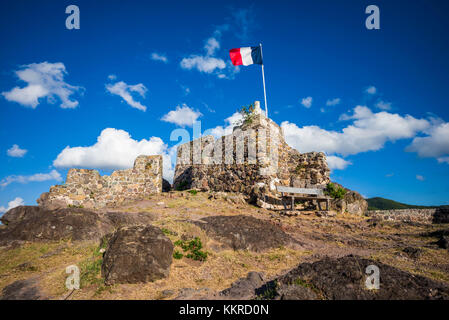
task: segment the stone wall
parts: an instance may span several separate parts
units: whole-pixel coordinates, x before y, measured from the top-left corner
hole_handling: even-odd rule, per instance
[[[280,185],[298,187],[313,187],[324,188],[329,182],[329,170],[324,153],[318,152],[300,153],[286,144],[282,130],[274,121],[264,116],[260,111],[259,104],[256,100],[256,110],[252,120],[234,128],[233,133],[216,139],[212,136],[205,136],[178,147],[174,181],[174,189],[181,189],[195,188],[206,191],[240,192],[249,195],[256,195],[269,194],[274,191],[275,185]]]
[[[107,206],[114,206],[119,205],[127,201],[139,200],[144,198],[151,194],[162,192],[162,156],[158,155],[152,156],[142,156],[136,158],[133,168],[124,170],[119,170],[115,171],[109,176],[101,176],[98,171],[85,169],[71,169],[69,170],[65,184],[52,186],[49,192],[42,194],[38,201],[38,205],[50,208],[55,208],[71,206],[81,206],[87,208],[99,208]]]
[[[378,218],[382,220],[391,221],[407,221],[425,223],[449,223],[449,209],[445,208],[434,208],[432,209],[408,209],[386,210],[370,210],[366,212],[366,215],[371,217]]]

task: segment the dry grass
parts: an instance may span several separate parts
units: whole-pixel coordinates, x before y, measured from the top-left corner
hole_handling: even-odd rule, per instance
[[[295,217],[280,216],[278,212],[269,211],[245,204],[234,204],[223,198],[209,200],[209,194],[200,192],[195,195],[184,192],[176,192],[169,194],[155,195],[144,201],[115,209],[124,212],[140,212],[144,211],[156,213],[158,217],[152,224],[161,228],[173,242],[180,239],[199,237],[208,256],[206,261],[200,262],[185,258],[173,260],[168,278],[145,284],[125,284],[108,287],[103,286],[98,267],[98,242],[74,242],[66,241],[50,243],[29,243],[13,249],[0,248],[0,290],[14,281],[35,276],[39,276],[41,289],[55,300],[69,293],[65,286],[66,275],[65,270],[67,266],[74,264],[85,270],[91,270],[88,279],[82,283],[82,288],[72,293],[71,299],[171,299],[178,295],[179,291],[184,288],[208,288],[214,291],[222,290],[230,286],[232,282],[247,275],[250,271],[264,272],[268,279],[281,274],[302,262],[317,260],[324,255],[357,254],[380,261],[406,271],[449,283],[449,251],[437,249],[432,243],[437,239],[421,237],[421,233],[434,231],[443,226],[420,226],[404,225],[399,228],[391,223],[382,223],[374,228],[368,227],[366,222],[367,218],[344,214],[331,218],[318,218],[314,214]],[[210,237],[201,229],[188,221],[212,215],[236,215],[239,214],[251,215],[263,219],[271,220],[293,236],[305,242],[307,246],[302,249],[278,248],[261,253],[223,249],[220,243]],[[422,256],[414,261],[401,253],[405,245],[422,248]],[[32,270],[20,270],[16,267],[26,262],[33,266]],[[360,248],[352,240],[364,241],[366,247]],[[171,289],[171,295],[161,293]],[[401,243],[396,242],[399,236]]]

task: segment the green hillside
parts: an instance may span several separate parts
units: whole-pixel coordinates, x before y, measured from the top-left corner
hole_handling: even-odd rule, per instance
[[[394,201],[394,200],[387,199],[379,197],[373,197],[375,198],[371,198],[367,199],[368,205],[369,205],[368,209],[371,210],[381,210],[400,209],[421,208],[430,208],[439,207],[437,206],[424,206],[410,205]]]

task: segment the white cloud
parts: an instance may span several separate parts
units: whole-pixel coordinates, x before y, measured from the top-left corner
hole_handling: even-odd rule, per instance
[[[370,87],[366,88],[365,92],[372,95],[376,94],[377,90],[377,88],[373,86],[368,86]]]
[[[351,124],[339,131],[329,131],[316,126],[306,126],[299,128],[296,124],[285,121],[281,124],[285,135],[286,141],[301,152],[321,151],[332,154],[350,155],[368,151],[373,151],[381,149],[387,141],[394,141],[407,138],[412,138],[418,133],[428,128],[430,124],[426,119],[417,119],[409,115],[403,116],[386,112],[373,113],[370,109],[364,106],[357,106],[354,110],[353,115],[346,115],[345,120],[354,120]]]
[[[205,48],[206,51],[208,56],[214,55],[215,51],[220,48],[220,44],[216,38],[212,37],[206,41]]]
[[[39,182],[51,180],[61,181],[62,179],[61,175],[55,170],[50,171],[52,172],[46,173],[39,173],[27,176],[19,175],[12,175],[8,176],[0,181],[0,187],[4,188],[10,184],[15,182],[24,184],[30,182]]]
[[[426,178],[421,175],[416,175],[416,179],[420,181],[424,181],[425,179]]]
[[[111,80],[113,80],[117,79],[117,76],[113,74],[109,74],[111,75],[108,75],[108,79]]]
[[[7,155],[11,157],[20,157],[20,158],[24,156],[27,152],[27,150],[26,149],[22,149],[16,144],[14,144],[11,148],[7,150]]]
[[[333,98],[335,99],[331,99],[327,100],[326,105],[327,106],[334,106],[340,104],[341,100],[340,98]]]
[[[380,109],[383,110],[391,110],[391,104],[392,106],[391,102],[387,102],[380,100],[382,101],[377,102],[375,106]]]
[[[183,58],[181,62],[181,68],[190,70],[192,69],[196,69],[201,72],[208,73],[213,73],[216,69],[221,70],[226,68],[226,63],[221,59],[216,58],[207,56],[192,55],[187,58]]]
[[[223,26],[214,32],[214,36],[207,39],[204,48],[206,55],[197,54],[193,54],[188,57],[183,58],[180,63],[181,68],[188,70],[192,70],[195,69],[201,72],[209,74],[214,74],[221,79],[234,79],[235,75],[240,72],[240,68],[232,65],[230,61],[225,62],[224,60],[215,56],[215,55],[220,47],[220,40],[222,32],[228,28]]]
[[[134,100],[132,93],[136,93],[140,95],[140,96],[144,98],[147,91],[147,88],[141,83],[134,85],[129,85],[122,81],[111,84],[107,84],[106,89],[111,93],[119,96],[130,106],[139,110],[146,111],[147,107],[143,105],[139,102]]]
[[[301,103],[304,107],[309,108],[313,105],[312,104],[313,98],[309,96],[310,97],[303,98],[301,101]]]
[[[233,132],[233,128],[238,125],[240,125],[243,119],[243,115],[239,112],[235,112],[234,114],[224,120],[225,122],[225,127],[222,126],[218,126],[210,129],[205,132],[204,135],[208,135],[208,134],[212,135],[216,138],[222,137],[222,136],[231,134]]]
[[[27,83],[26,87],[15,87],[9,91],[1,93],[6,99],[34,109],[40,103],[39,99],[43,98],[47,98],[47,103],[56,104],[56,96],[61,101],[60,108],[75,108],[80,103],[76,100],[71,100],[70,96],[80,90],[82,87],[72,86],[64,81],[64,77],[67,73],[63,63],[55,63],[43,62],[41,63],[35,63],[22,66],[21,69],[15,72],[19,79]]]
[[[8,211],[13,208],[24,205],[24,201],[22,198],[18,197],[15,198],[15,199],[9,202],[7,207],[1,206],[0,209],[0,213],[4,213]]]
[[[172,181],[174,171],[171,159],[170,150],[160,137],[151,137],[150,139],[134,140],[127,131],[111,128],[107,128],[102,131],[95,144],[85,147],[73,147],[67,146],[57,157],[53,162],[53,166],[62,168],[75,167],[112,170],[131,168],[136,158],[140,155],[156,155],[158,154],[163,156],[163,174],[165,179]]]
[[[344,159],[340,157],[334,156],[326,156],[328,165],[331,170],[344,170],[347,166],[352,164],[351,162]]]
[[[168,57],[167,59],[166,55],[161,54],[154,52],[151,55],[151,59],[155,61],[159,61],[165,63],[169,62],[168,61]]]
[[[414,138],[410,146],[406,147],[406,151],[412,152],[416,152],[420,157],[435,157],[440,163],[444,162],[448,162],[449,156],[449,123],[443,123],[436,123],[427,130],[426,132],[428,135],[424,137],[418,137]]]
[[[163,116],[161,120],[167,122],[176,124],[183,127],[186,126],[192,127],[193,123],[201,116],[202,116],[201,112],[197,111],[195,111],[189,107],[185,104],[182,104],[182,106],[177,105],[176,109],[169,112]]]

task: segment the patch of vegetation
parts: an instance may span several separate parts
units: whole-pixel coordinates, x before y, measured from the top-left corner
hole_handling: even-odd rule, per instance
[[[101,268],[103,260],[103,254],[101,249],[105,249],[107,245],[107,241],[103,237],[101,245],[95,248],[91,257],[84,261],[80,265],[80,287],[82,288],[91,285],[100,285],[100,286],[104,285],[104,281],[101,277]]]
[[[170,235],[175,236],[177,235],[177,233],[170,230],[166,228],[161,228],[162,232],[166,235]]]
[[[379,197],[373,197],[375,198],[371,198],[367,199],[368,205],[368,210],[385,210],[406,209],[419,209],[432,208],[439,207],[437,206],[425,206],[411,205],[398,202],[392,200]]]
[[[179,250],[175,250],[173,254],[173,258],[176,259],[182,259],[183,255],[184,254],[179,251]]]
[[[201,240],[199,237],[195,237],[195,238],[189,241],[178,240],[174,242],[174,245],[177,246],[181,247],[183,249],[184,253],[188,253],[185,256],[188,258],[199,261],[205,261],[207,260],[208,252],[200,250],[204,247],[203,246]]]
[[[188,185],[188,182],[185,180],[182,181],[177,185],[175,190],[177,191],[181,191],[186,189]]]
[[[254,112],[255,106],[252,104],[248,105],[250,106],[242,106],[240,110],[238,112],[242,114],[243,118],[242,124],[249,124],[253,122],[255,116]]]
[[[85,206],[81,205],[76,206],[78,205],[72,205],[70,204],[66,206],[69,208],[85,208],[83,207]]]
[[[186,191],[193,195],[195,195],[199,192],[197,190],[194,189]]]
[[[325,194],[335,199],[343,199],[345,194],[346,194],[346,189],[343,188],[334,184],[335,183],[329,183],[324,191]]]

